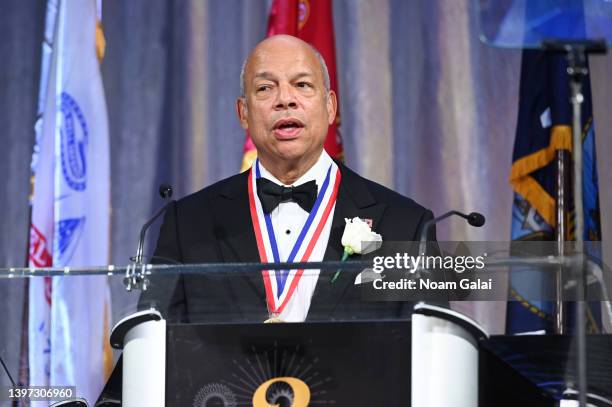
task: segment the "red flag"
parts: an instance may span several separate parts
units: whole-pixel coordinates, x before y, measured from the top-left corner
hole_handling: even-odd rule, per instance
[[[274,0],[271,6],[268,23],[267,37],[280,34],[286,34],[295,36],[307,42],[319,51],[326,63],[329,71],[331,89],[338,95],[336,68],[336,62],[335,43],[331,0]],[[332,158],[343,159],[343,150],[341,138],[338,128],[340,124],[339,107],[334,123],[330,125],[324,145],[325,149]],[[256,156],[255,146],[247,132],[244,148],[243,161],[241,171],[249,169]]]

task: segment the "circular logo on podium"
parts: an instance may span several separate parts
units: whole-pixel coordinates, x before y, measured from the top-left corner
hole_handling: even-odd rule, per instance
[[[228,386],[218,383],[209,383],[201,388],[194,398],[193,407],[236,407],[237,405],[236,397],[233,391]]]

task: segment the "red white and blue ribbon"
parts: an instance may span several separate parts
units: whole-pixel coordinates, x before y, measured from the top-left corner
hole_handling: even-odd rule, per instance
[[[295,261],[304,262],[308,261],[326,224],[331,221],[330,215],[335,204],[341,177],[339,169],[333,164],[329,167],[324,181],[320,188],[314,205],[287,259],[280,259],[277,242],[270,215],[264,213],[260,202],[255,193],[256,185],[256,179],[261,177],[258,159],[251,168],[248,181],[248,191],[250,211],[261,262],[291,262]],[[284,309],[294,293],[304,270],[267,270],[262,272],[269,311],[275,314],[280,314]]]

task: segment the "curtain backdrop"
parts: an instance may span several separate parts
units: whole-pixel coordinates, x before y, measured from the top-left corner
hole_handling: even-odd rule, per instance
[[[338,0],[334,2],[342,136],[348,165],[363,175],[400,191],[440,214],[449,209],[483,212],[488,219],[485,228],[471,229],[462,221],[450,220],[439,226],[439,240],[508,240],[512,194],[508,179],[517,114],[520,51],[490,48],[479,41],[476,9],[470,0],[407,1],[403,0]],[[174,185],[174,197],[181,197],[239,170],[244,135],[235,116],[234,103],[239,91],[239,68],[250,49],[265,36],[268,0],[184,0],[105,0],[102,17],[108,46],[102,68],[110,122],[112,177],[112,263],[125,266],[135,251],[140,226],[162,203],[156,192],[160,181]],[[24,266],[27,239],[29,179],[39,81],[41,45],[46,1],[36,0],[3,0],[0,16],[0,127],[1,131],[0,172],[5,177],[0,187],[0,266]],[[609,111],[612,101],[612,56],[591,58],[604,242],[612,239],[612,172],[610,168],[612,116]],[[7,343],[17,350],[14,339],[21,323],[23,291],[19,282],[0,283],[0,306],[5,316],[0,334],[0,351],[16,372],[17,354],[6,351]],[[471,314],[493,332],[503,332],[505,307],[499,303],[461,303],[454,306]],[[158,230],[154,225],[146,250],[151,253]],[[117,303],[123,301],[121,285],[114,290]],[[608,265],[612,256],[606,252]]]

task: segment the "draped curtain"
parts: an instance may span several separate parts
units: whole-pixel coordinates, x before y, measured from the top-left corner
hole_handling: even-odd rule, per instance
[[[508,240],[512,194],[508,181],[518,104],[521,51],[492,48],[479,42],[477,10],[473,1],[335,0],[334,5],[339,84],[341,128],[347,164],[360,173],[409,196],[440,214],[450,209],[482,212],[488,219],[485,227],[475,230],[459,220],[448,220],[437,229],[439,240]],[[236,119],[234,103],[239,91],[239,72],[243,60],[254,45],[265,36],[268,0],[133,0],[127,1],[105,0],[102,12],[107,47],[102,69],[109,115],[112,171],[112,264],[125,265],[135,250],[140,226],[162,203],[156,192],[160,181],[174,186],[174,197],[180,197],[239,171],[244,135]],[[0,19],[0,123],[2,144],[0,170],[5,179],[0,185],[0,266],[24,266],[26,256],[30,166],[39,83],[41,43],[44,29],[45,2],[38,0],[4,0]],[[612,222],[607,211],[612,205],[612,174],[609,164],[612,93],[612,57],[591,58],[598,149],[604,242],[612,237]],[[0,336],[0,344],[13,343],[21,323],[23,292],[18,282],[0,284],[0,304],[7,318]],[[456,308],[470,313],[492,332],[503,332],[503,303],[457,303]],[[146,251],[150,254],[158,231],[152,227]],[[11,366],[17,366],[17,354],[7,356]],[[119,284],[113,292],[121,303],[122,288]]]

